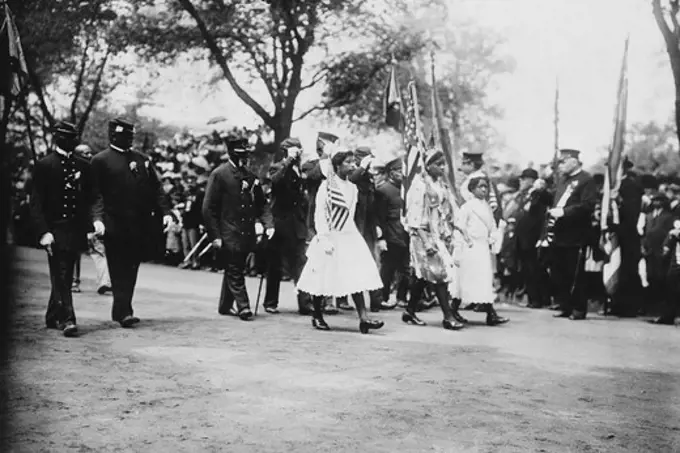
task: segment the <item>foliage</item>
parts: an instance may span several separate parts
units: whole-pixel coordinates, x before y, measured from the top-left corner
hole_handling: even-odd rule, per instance
[[[675,123],[676,137],[680,142],[680,24],[678,19],[680,12],[680,0],[652,0],[652,9],[655,20],[665,42],[676,89],[675,108]]]
[[[648,123],[635,123],[630,128],[627,139],[627,152],[630,159],[635,165],[636,169],[643,173],[666,174],[680,174],[680,158],[675,127],[670,123],[662,125],[652,121]]]

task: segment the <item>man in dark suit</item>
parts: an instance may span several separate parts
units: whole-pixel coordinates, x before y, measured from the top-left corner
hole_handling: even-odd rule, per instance
[[[300,167],[302,147],[298,138],[288,138],[282,142],[281,147],[285,158],[271,167],[269,173],[272,200],[271,209],[274,225],[274,234],[268,244],[267,283],[264,304],[265,311],[272,314],[278,313],[278,308],[282,268],[282,264],[287,264],[287,271],[296,284],[306,261],[306,254],[308,202],[305,186]],[[310,314],[312,310],[311,300],[302,293],[298,292],[298,309],[301,314]]]
[[[515,231],[517,259],[519,260],[522,277],[525,286],[528,299],[528,307],[533,308],[540,308],[550,304],[550,291],[547,271],[540,264],[536,245],[540,238],[547,210],[552,204],[552,196],[546,189],[544,180],[538,180],[538,173],[532,169],[525,169],[520,177],[521,185],[529,185],[530,189],[522,194],[518,201],[518,209],[514,216],[516,223]]]
[[[401,219],[403,203],[401,192],[401,185],[403,177],[403,160],[399,158],[391,161],[386,165],[384,171],[387,176],[386,181],[375,189],[375,210],[377,222],[382,234],[378,241],[378,247],[381,251],[381,262],[380,271],[383,284],[381,309],[394,309],[400,302],[405,305],[409,287],[410,265],[409,242],[409,234],[405,229]],[[389,302],[392,284],[397,272],[399,276],[396,299],[394,303]]]
[[[87,233],[93,229],[90,214],[92,182],[89,163],[75,154],[74,150],[79,140],[79,133],[73,124],[59,121],[54,131],[56,146],[52,152],[36,163],[33,172],[33,183],[30,204],[31,212],[38,235],[40,245],[47,250],[51,284],[51,292],[46,315],[46,324],[48,328],[61,329],[66,337],[76,336],[78,332],[71,290],[75,263],[80,259],[80,255],[87,247]]]
[[[669,210],[669,201],[665,194],[658,193],[651,198],[650,211],[645,217],[644,234],[642,240],[642,250],[646,261],[647,277],[649,285],[647,291],[647,296],[644,301],[646,306],[641,308],[645,311],[664,300],[666,296],[664,291],[667,265],[663,251],[664,243],[673,227],[675,219]]]
[[[232,139],[227,142],[229,159],[212,172],[209,178],[203,205],[203,216],[208,236],[224,264],[225,269],[218,311],[221,315],[230,315],[235,301],[237,306],[236,313],[241,320],[248,321],[252,316],[245,281],[246,264],[248,255],[256,249],[256,220],[260,220],[269,240],[273,236],[274,230],[260,181],[252,172],[247,169],[248,156],[250,152],[248,141],[244,139]]]
[[[155,168],[148,157],[132,149],[134,137],[134,124],[128,120],[117,118],[109,122],[109,135],[110,147],[94,156],[91,163],[93,175],[95,200],[93,211],[95,234],[99,236],[103,235],[113,294],[112,320],[128,329],[140,321],[133,313],[132,301],[140,264],[143,260],[155,258],[159,251],[163,227],[167,227],[172,220]]]
[[[618,198],[619,212],[619,223],[616,228],[621,252],[621,262],[619,270],[619,283],[612,297],[611,314],[622,317],[635,317],[638,312],[642,297],[642,285],[639,274],[638,266],[642,257],[641,250],[641,237],[637,227],[642,207],[643,188],[637,180],[637,175],[632,171],[633,163],[625,157],[623,164],[624,175],[620,185]]]
[[[569,149],[561,149],[559,165],[561,177],[557,185],[553,207],[547,212],[554,221],[551,257],[551,275],[554,284],[555,298],[560,307],[560,312],[554,317],[567,317],[572,320],[584,320],[587,312],[587,301],[584,274],[585,250],[591,227],[592,215],[598,200],[597,188],[593,177],[583,170],[579,157],[580,151]]]

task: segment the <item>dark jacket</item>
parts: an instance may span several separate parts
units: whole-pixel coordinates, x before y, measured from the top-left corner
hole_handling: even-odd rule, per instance
[[[271,181],[271,212],[276,233],[295,240],[306,240],[308,233],[307,219],[309,214],[309,202],[304,180],[301,173],[295,171],[293,161],[289,159],[285,159],[271,166],[269,173]]]
[[[645,230],[642,240],[642,244],[643,252],[647,262],[647,271],[650,279],[662,279],[665,275],[666,269],[663,251],[664,243],[673,227],[675,218],[669,211],[664,209],[655,218],[653,212],[646,215]]]
[[[182,214],[182,221],[184,229],[198,229],[203,224],[202,211],[202,207],[205,194],[203,190],[199,189],[195,193],[189,196],[186,201],[188,209],[185,209]]]
[[[553,202],[553,195],[547,190],[543,189],[533,191],[524,198],[523,203],[519,206],[518,211],[515,217],[516,221],[515,234],[518,248],[522,250],[527,250],[535,248],[543,230],[546,219],[546,212]]]
[[[568,176],[560,180],[557,186],[553,206],[557,207],[565,193],[571,192],[563,207],[564,215],[555,222],[554,233],[553,245],[559,247],[581,247],[587,244],[589,235],[592,225],[592,215],[598,200],[598,191],[594,180],[590,174],[582,170],[575,175]]]
[[[307,227],[308,235],[307,239],[311,239],[316,233],[314,222],[314,217],[316,198],[317,193],[322,181],[326,179],[321,169],[321,162],[318,158],[317,160],[305,162],[301,167],[302,174],[304,175],[306,189],[308,200]]]
[[[135,151],[121,152],[110,148],[95,155],[91,162],[95,201],[93,208],[93,220],[99,220],[104,223],[107,237],[126,243],[130,248],[141,247],[143,254],[149,258],[156,257],[164,248],[164,240],[162,220],[164,215],[169,214],[169,207],[153,164],[147,156]]]
[[[92,176],[89,162],[73,154],[69,159],[54,151],[36,163],[32,176],[32,190],[30,200],[30,210],[38,240],[46,233],[52,233],[55,239],[55,246],[70,251],[84,251],[87,247],[87,233],[93,230],[90,209],[93,199]]]
[[[359,231],[362,235],[371,249],[371,251],[377,240],[376,225],[377,227],[377,221],[374,209],[375,188],[373,178],[369,171],[359,166],[353,173],[349,175],[348,179],[358,187],[358,197],[354,220]]]
[[[271,217],[260,182],[256,176],[248,170],[238,168],[229,160],[220,166],[212,172],[209,178],[203,205],[203,216],[209,240],[222,239],[225,250],[233,252],[251,253],[255,248],[256,242],[255,223],[258,218],[266,229],[272,226]]]
[[[377,224],[382,231],[382,238],[386,241],[388,245],[395,245],[401,247],[408,247],[409,243],[409,236],[404,227],[401,220],[401,215],[403,204],[400,187],[396,185],[391,181],[387,181],[376,188],[375,195],[374,210]]]

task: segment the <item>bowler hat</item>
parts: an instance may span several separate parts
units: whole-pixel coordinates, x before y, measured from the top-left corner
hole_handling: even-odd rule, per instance
[[[526,168],[528,169],[523,170],[520,176],[520,180],[521,179],[527,178],[536,180],[539,176],[537,171],[536,170],[531,168]]]
[[[229,154],[230,153],[245,154],[250,153],[251,149],[249,144],[248,139],[242,138],[227,138],[226,142]]]

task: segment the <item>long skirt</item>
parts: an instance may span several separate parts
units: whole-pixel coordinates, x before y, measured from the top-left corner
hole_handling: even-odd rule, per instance
[[[459,280],[460,296],[463,303],[493,303],[495,299],[495,295],[493,287],[493,272],[492,255],[487,241],[473,241],[472,246],[465,244],[459,250],[460,255]]]
[[[383,285],[376,263],[366,242],[357,230],[350,229],[346,231],[335,231],[330,233],[329,239],[333,245],[333,252],[329,254],[325,252],[323,242],[319,240],[318,236],[313,238],[307,251],[308,258],[297,285],[297,289],[313,296],[325,296],[340,297],[360,292],[382,289]]]

